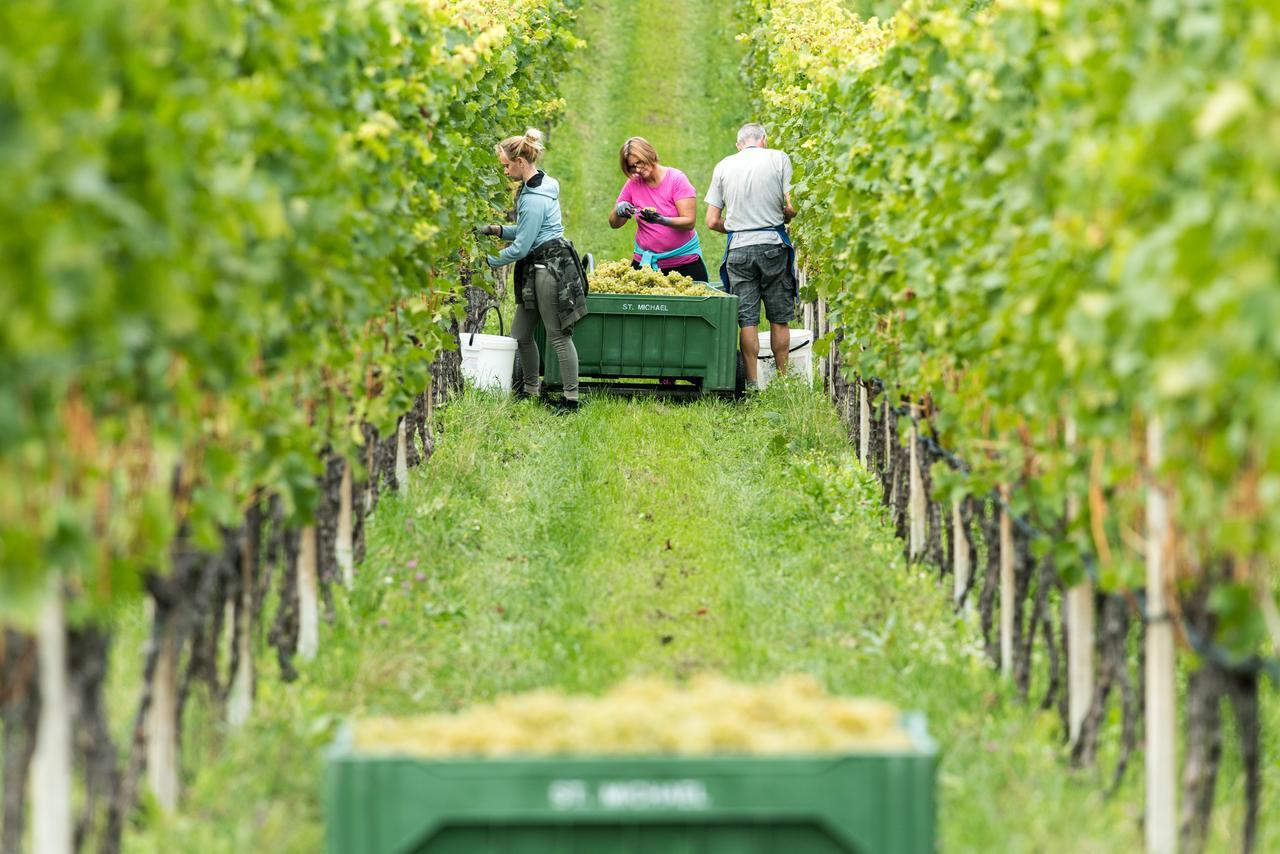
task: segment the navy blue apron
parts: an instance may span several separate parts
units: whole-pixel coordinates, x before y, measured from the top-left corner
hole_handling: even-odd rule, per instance
[[[779,234],[788,254],[788,266],[792,275],[794,296],[798,299],[799,291],[795,248],[791,241],[785,225],[778,225],[747,229],[741,229],[740,232],[773,231]],[[730,249],[733,237],[739,231],[727,231],[728,238],[719,271],[720,280],[726,293],[731,293],[727,264]]]

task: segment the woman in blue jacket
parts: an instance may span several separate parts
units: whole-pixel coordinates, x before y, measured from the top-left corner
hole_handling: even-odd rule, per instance
[[[516,199],[516,225],[487,225],[477,228],[478,232],[512,241],[496,255],[487,256],[488,265],[495,267],[515,262],[516,311],[511,333],[516,340],[524,378],[523,386],[515,392],[517,397],[535,396],[540,392],[539,353],[533,335],[538,319],[542,320],[549,345],[555,350],[563,383],[563,400],[557,403],[558,410],[571,411],[578,408],[578,355],[571,336],[574,323],[586,314],[586,281],[580,261],[571,243],[564,238],[557,181],[535,167],[543,149],[541,132],[531,128],[522,136],[513,136],[498,144],[496,153],[506,175],[521,182]]]

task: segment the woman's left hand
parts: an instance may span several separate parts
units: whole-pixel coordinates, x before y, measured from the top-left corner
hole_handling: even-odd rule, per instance
[[[670,224],[667,218],[658,213],[657,209],[649,208],[645,208],[638,213],[639,217],[647,223],[665,225]]]

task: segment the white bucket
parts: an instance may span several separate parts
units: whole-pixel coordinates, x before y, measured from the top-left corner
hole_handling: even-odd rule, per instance
[[[812,381],[813,371],[812,345],[813,339],[812,331],[805,329],[791,329],[787,370],[788,374],[802,377],[806,382]],[[758,333],[760,350],[757,360],[757,383],[760,388],[765,388],[776,373],[769,332]]]
[[[461,369],[463,377],[470,380],[479,388],[499,388],[505,393],[510,393],[517,344],[515,338],[477,333],[460,335]]]

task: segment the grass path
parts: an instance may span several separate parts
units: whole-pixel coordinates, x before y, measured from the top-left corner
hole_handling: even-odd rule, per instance
[[[413,475],[406,496],[385,498],[369,528],[370,552],[351,595],[339,599],[339,620],[325,631],[321,657],[291,686],[264,677],[257,715],[245,732],[225,739],[211,729],[191,735],[186,759],[197,773],[181,816],[156,821],[129,842],[132,851],[315,851],[324,823],[318,795],[324,748],[345,716],[455,709],[503,693],[541,687],[598,693],[631,673],[682,679],[707,669],[748,681],[807,671],[839,693],[878,695],[927,714],[946,751],[941,773],[942,841],[950,851],[1123,851],[1139,845],[1136,826],[1122,804],[1103,802],[1095,782],[1066,774],[1044,720],[1021,706],[979,659],[974,629],[948,613],[930,575],[905,568],[871,483],[852,458],[842,428],[819,394],[779,385],[744,406],[711,401],[681,406],[597,398],[574,418],[558,419],[536,405],[470,396],[445,409],[440,447],[428,466]]]

